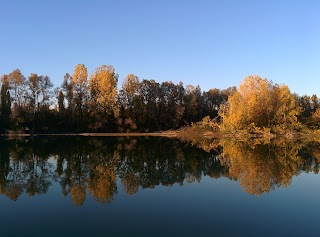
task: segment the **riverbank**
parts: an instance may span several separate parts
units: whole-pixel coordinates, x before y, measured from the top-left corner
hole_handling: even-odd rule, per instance
[[[304,139],[320,141],[320,129],[314,129],[304,128],[299,131],[293,130],[286,130],[270,131],[270,129],[262,129],[251,131],[253,130],[241,130],[230,132],[223,132],[219,130],[210,129],[197,126],[188,126],[190,127],[185,127],[175,131],[177,133],[177,137],[184,140],[210,139],[234,139],[238,140],[255,139],[268,139],[266,140],[278,139],[295,140]]]
[[[40,134],[36,134],[18,133],[14,133],[0,134],[1,137],[6,137],[10,138],[19,137],[27,137],[48,136],[74,136],[95,137],[138,137],[136,136],[146,137],[150,136],[157,137],[177,137],[177,132],[173,131],[168,131],[166,132],[162,132],[142,133],[135,132],[131,133],[58,133]]]
[[[173,137],[185,140],[204,139],[251,139],[255,138],[274,139],[278,138],[293,139],[293,140],[300,139],[313,139],[320,140],[320,130],[309,130],[302,132],[292,131],[288,131],[280,133],[264,132],[258,132],[238,131],[230,133],[225,133],[218,131],[213,131],[202,129],[197,129],[190,127],[185,127],[180,129],[167,131],[155,132],[148,133],[146,132],[115,133],[54,133],[40,134],[18,133],[12,133],[0,134],[1,137],[13,138],[24,137],[52,136],[71,136],[94,137]]]

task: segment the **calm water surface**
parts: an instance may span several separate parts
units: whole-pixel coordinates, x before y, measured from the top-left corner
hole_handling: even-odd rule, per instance
[[[103,138],[43,137],[34,139],[10,140],[0,140],[0,216],[1,236],[320,236],[318,225],[320,218],[320,177],[318,173],[320,166],[320,146],[316,143],[280,143],[264,144],[237,142],[233,141],[221,142],[219,146],[211,144],[203,144],[197,147],[177,140],[162,138]]]

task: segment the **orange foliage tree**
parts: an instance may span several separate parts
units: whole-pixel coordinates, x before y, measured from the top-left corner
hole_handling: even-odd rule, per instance
[[[301,110],[295,98],[291,93],[288,87],[284,85],[273,84],[273,82],[255,75],[256,76],[249,76],[242,81],[237,91],[231,95],[229,97],[227,105],[223,104],[226,108],[221,108],[220,116],[223,117],[223,128],[230,131],[247,129],[249,127],[255,127],[266,128],[279,127],[282,129],[294,129],[298,127],[299,123],[297,117],[300,114]]]

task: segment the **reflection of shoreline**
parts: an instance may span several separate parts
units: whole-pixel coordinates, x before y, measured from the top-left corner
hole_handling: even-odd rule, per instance
[[[87,194],[91,196],[99,203],[111,203],[118,191],[117,183],[121,183],[123,189],[129,196],[135,193],[140,189],[151,189],[159,185],[170,186],[187,182],[200,181],[205,174],[213,178],[225,177],[238,181],[246,192],[256,195],[268,192],[276,188],[289,185],[293,176],[299,175],[301,171],[318,173],[319,165],[320,150],[306,143],[280,143],[264,143],[260,141],[242,142],[234,140],[205,140],[202,145],[207,149],[199,149],[186,143],[182,143],[175,139],[147,138],[140,137],[132,138],[120,137],[116,138],[82,137],[36,137],[29,140],[5,140],[0,145],[0,192],[15,201],[22,193],[26,193],[30,196],[41,194],[46,194],[53,181],[60,184],[63,195],[70,195],[75,205],[81,205],[85,202]],[[49,161],[53,156],[56,161],[54,165]],[[196,146],[201,147],[199,143],[195,143]]]

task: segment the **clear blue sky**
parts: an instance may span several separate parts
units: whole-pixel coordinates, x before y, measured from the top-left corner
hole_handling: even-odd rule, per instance
[[[287,84],[293,92],[301,94],[320,94],[320,1],[270,0],[266,1],[222,0],[189,0],[126,0],[103,1],[85,0],[0,0],[0,75],[9,73],[18,67],[26,77],[32,72],[49,76],[56,86],[60,85],[66,72],[71,74],[76,64],[82,63],[87,66],[89,73],[102,64],[113,65],[119,75],[119,83],[130,72],[142,79],[154,79],[159,82],[172,80],[175,84],[181,81],[185,84],[200,85],[203,91],[212,88],[224,89],[230,86],[238,86],[241,80],[250,75],[257,74],[280,84]]]

